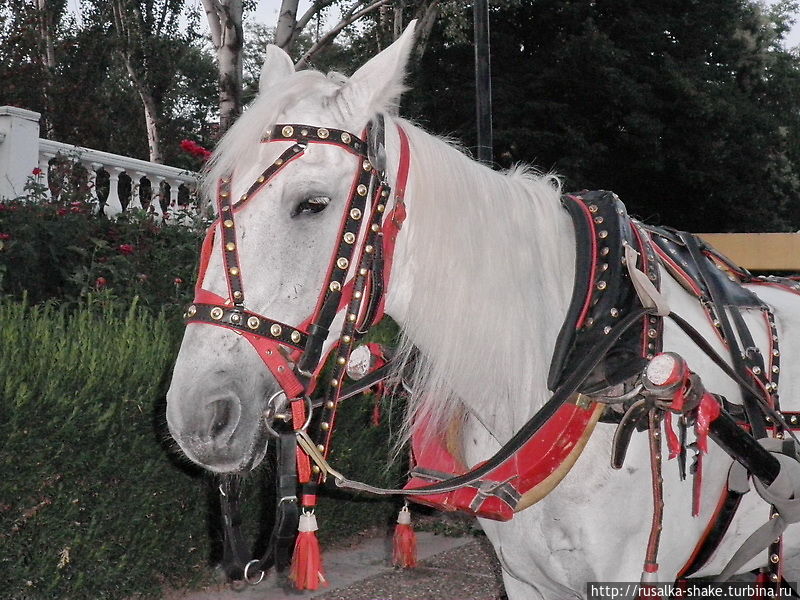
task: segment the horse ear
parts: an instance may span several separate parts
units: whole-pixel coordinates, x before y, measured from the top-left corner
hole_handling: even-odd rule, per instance
[[[336,98],[336,103],[345,118],[360,116],[370,117],[375,114],[395,107],[404,89],[403,84],[406,66],[413,43],[416,20],[412,20],[399,39],[359,68],[342,88]]]
[[[266,50],[265,58],[263,63],[259,81],[259,91],[263,91],[269,87],[273,86],[282,82],[295,72],[294,65],[291,59],[286,52],[276,45],[268,44]]]

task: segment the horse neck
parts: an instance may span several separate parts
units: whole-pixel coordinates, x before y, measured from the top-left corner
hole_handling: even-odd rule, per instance
[[[398,124],[408,133],[411,149],[411,164],[406,197],[408,219],[398,242],[395,279],[392,285],[394,315],[404,332],[400,350],[407,354],[417,347],[421,355],[414,368],[412,411],[442,432],[468,410],[498,438],[506,438],[547,399],[546,377],[554,344],[570,299],[574,269],[574,236],[570,223],[559,202],[560,191],[554,179],[520,168],[500,174],[467,158],[452,146],[402,121]]]

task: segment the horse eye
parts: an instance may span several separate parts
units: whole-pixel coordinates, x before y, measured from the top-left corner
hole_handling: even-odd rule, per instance
[[[329,197],[321,196],[313,196],[305,199],[294,207],[291,213],[291,217],[295,217],[302,214],[313,214],[321,212],[330,204],[331,200]]]

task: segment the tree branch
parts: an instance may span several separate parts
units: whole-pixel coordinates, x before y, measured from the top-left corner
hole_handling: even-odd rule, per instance
[[[298,61],[295,66],[295,70],[300,70],[306,67],[310,59],[323,48],[331,43],[343,29],[367,14],[380,7],[393,1],[394,0],[377,0],[356,13],[352,13],[356,5],[355,5],[348,10],[351,14],[342,19],[338,24],[315,43]]]
[[[209,25],[211,33],[212,43],[216,49],[222,45],[222,35],[220,13],[222,12],[222,8],[218,1],[219,0],[202,0],[203,5]]]

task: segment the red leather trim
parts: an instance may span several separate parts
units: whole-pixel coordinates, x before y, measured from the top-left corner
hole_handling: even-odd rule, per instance
[[[375,322],[380,321],[385,311],[385,300],[388,293],[391,277],[394,258],[395,247],[398,235],[406,218],[406,209],[404,200],[410,167],[410,145],[407,135],[399,124],[397,128],[400,144],[400,153],[394,191],[395,205],[387,215],[383,227],[384,293],[376,312]]]
[[[573,404],[564,404],[520,450],[484,478],[484,481],[499,482],[509,482],[514,489],[521,494],[531,491],[559,468],[584,435],[591,422],[596,407],[592,404],[586,409]],[[490,495],[481,501],[477,499],[480,492],[476,487],[468,486],[451,492],[427,496],[409,496],[413,501],[447,511],[461,511],[487,518],[503,521],[512,519],[516,506],[512,506],[496,496]],[[460,475],[466,472],[466,468],[456,460],[435,436],[430,436],[430,441],[422,445],[425,438],[425,428],[419,428],[411,441],[417,466],[454,475]],[[424,478],[413,477],[403,488],[414,489],[432,483]]]
[[[590,238],[592,246],[591,250],[592,262],[589,280],[589,288],[585,295],[585,301],[580,314],[576,322],[576,330],[582,327],[589,311],[594,290],[593,283],[595,280],[597,265],[596,259],[597,255],[597,244],[594,223],[592,216],[585,204],[573,196],[568,194],[569,199],[574,200],[584,213],[588,224],[591,230]]]

